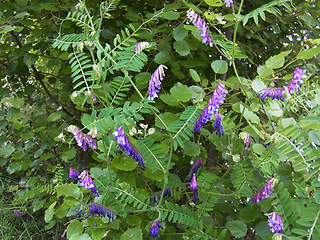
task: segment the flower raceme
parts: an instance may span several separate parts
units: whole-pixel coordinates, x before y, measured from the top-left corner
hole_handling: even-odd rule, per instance
[[[187,12],[187,16],[189,19],[200,31],[201,36],[203,40],[203,43],[210,46],[211,48],[213,45],[213,43],[212,36],[207,23],[199,16],[198,15],[194,10],[190,9]]]
[[[202,163],[202,158],[201,158],[192,166],[189,176],[189,180],[190,182],[192,178],[195,173],[197,173],[198,169],[201,167]]]
[[[272,233],[283,233],[283,223],[280,215],[278,214],[280,213],[272,212],[274,213],[266,214],[268,217],[269,227],[270,225],[271,229]]]
[[[159,219],[155,219],[157,220],[154,220],[150,226],[149,232],[149,236],[153,238],[158,237],[159,237],[160,229],[160,228],[163,229],[162,225],[161,224],[161,220]]]
[[[100,215],[105,217],[107,216],[109,220],[109,223],[114,220],[114,211],[107,208],[107,207],[94,203],[90,203],[89,206],[89,216],[92,215]]]
[[[282,88],[268,88],[261,91],[258,95],[261,100],[266,100],[264,99],[269,98],[273,100],[275,99],[280,100],[284,100],[283,93],[287,91],[288,93],[293,94],[299,91],[300,88],[302,83],[303,83],[303,78],[305,78],[305,76],[306,70],[301,70],[303,69],[296,68],[294,72],[293,77],[289,85],[285,86]]]
[[[221,116],[218,110],[220,106],[224,101],[226,96],[227,90],[223,87],[225,87],[225,85],[219,82],[216,88],[215,88],[213,96],[210,99],[207,106],[206,106],[196,122],[193,131],[193,133],[200,131],[201,127],[205,125],[207,121],[213,119],[214,116],[216,116],[214,126],[216,129],[219,136],[223,135],[223,128],[221,120]]]
[[[157,201],[161,199],[162,191],[161,191],[157,193],[152,197],[152,205],[156,203],[157,203]],[[168,187],[164,190],[163,197],[164,199],[168,194],[170,197],[171,193],[171,188],[170,186]]]
[[[196,202],[198,199],[199,201],[198,196],[198,187],[197,189],[198,183],[196,181],[196,177],[194,173],[193,176],[191,180],[191,182],[189,182],[190,186],[190,188],[193,192],[193,198],[191,200],[192,202]]]
[[[19,212],[19,211],[14,209],[13,211],[17,217],[21,217],[25,215],[25,213],[23,212]]]
[[[135,49],[135,53],[138,54],[144,50],[145,49],[150,47],[150,46],[149,42],[138,42],[136,45]]]
[[[264,199],[269,198],[272,193],[272,189],[274,186],[276,182],[277,184],[277,180],[273,178],[274,179],[272,179],[265,184],[263,189],[260,190],[259,193],[256,194],[253,198],[253,202],[256,203]]]
[[[68,132],[71,132],[74,136],[79,147],[83,149],[85,152],[87,149],[87,143],[92,149],[96,149],[97,148],[97,144],[95,140],[93,138],[96,136],[94,135],[90,136],[91,131],[90,130],[89,134],[84,134],[84,133],[80,131],[78,127],[73,125],[70,125],[68,128]]]
[[[83,170],[80,176],[78,171],[71,168],[69,170],[69,178],[78,180],[82,186],[89,190],[93,193],[95,197],[99,197],[100,196],[98,192],[97,188],[91,177],[89,175],[86,170]]]
[[[149,85],[148,92],[149,90],[149,95],[148,99],[150,100],[154,100],[157,96],[158,97],[157,93],[158,93],[161,87],[161,82],[165,76],[164,69],[166,69],[168,68],[164,65],[160,65],[155,71],[152,75],[150,81],[149,80]]]
[[[121,125],[118,129],[116,127],[115,130],[117,130],[113,133],[115,136],[114,138],[116,139],[119,145],[119,147],[125,151],[126,151],[126,154],[131,156],[138,162],[139,166],[146,167],[142,158],[142,157],[138,151],[130,142],[128,138],[124,133],[124,129]]]
[[[233,4],[233,0],[224,0],[226,5],[226,7],[230,7],[231,5],[232,2]]]

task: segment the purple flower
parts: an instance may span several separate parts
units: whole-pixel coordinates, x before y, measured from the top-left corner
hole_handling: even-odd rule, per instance
[[[233,0],[224,0],[226,5],[226,7],[230,7],[231,5],[232,2],[233,4]]]
[[[100,215],[105,217],[107,216],[109,220],[109,223],[114,220],[114,211],[109,209],[104,206],[94,203],[90,203],[89,206],[89,216],[92,215]]]
[[[299,91],[300,88],[302,83],[303,83],[303,79],[305,76],[306,70],[301,70],[303,69],[296,68],[294,72],[293,77],[289,85],[285,87],[287,91],[291,94],[293,94]]]
[[[90,132],[89,134],[85,134],[81,132],[78,128],[79,127],[73,126],[75,125],[71,125],[68,127],[68,131],[74,134],[74,136],[79,147],[83,149],[85,152],[87,149],[87,143],[91,148],[95,149],[97,148],[97,144],[95,140],[90,136]]]
[[[262,90],[263,91],[258,94],[258,95],[260,99],[265,100],[267,98],[269,98],[273,100],[275,99],[279,100],[283,100],[283,96],[284,88],[269,88]]]
[[[196,202],[198,199],[198,187],[197,189],[198,183],[196,181],[196,177],[194,173],[191,181],[190,183],[189,181],[190,187],[190,188],[193,192],[193,198],[191,200],[192,202]]]
[[[149,232],[149,236],[153,238],[158,237],[160,236],[158,235],[161,231],[160,232],[160,228],[163,229],[162,225],[161,224],[161,220],[159,219],[155,219],[157,220],[154,220],[150,226]]]
[[[156,203],[157,201],[161,199],[162,191],[161,191],[157,193],[152,197],[152,205]],[[169,186],[168,188],[164,190],[163,197],[163,198],[167,196],[167,195],[171,195],[171,187]]]
[[[166,69],[168,68],[164,65],[160,65],[155,71],[152,75],[150,81],[149,80],[149,85],[148,92],[149,90],[149,95],[148,99],[150,100],[154,100],[157,96],[158,97],[157,93],[158,93],[161,87],[161,80],[162,82],[164,75],[165,77],[164,68]]]
[[[253,198],[253,202],[256,203],[262,200],[262,199],[269,198],[272,193],[272,189],[277,180],[275,179],[271,179],[271,180],[267,182],[264,186],[264,188],[259,191],[260,192],[256,194]]]
[[[248,149],[250,142],[250,134],[246,132],[241,132],[239,135],[240,138],[244,140],[244,142],[246,145],[245,149]]]
[[[126,135],[124,134],[124,130],[122,126],[121,126],[117,129],[116,127],[115,130],[116,130],[113,134],[116,136],[113,138],[117,139],[117,141],[119,145],[120,148],[126,151],[126,154],[131,156],[137,161],[140,166],[146,167],[146,165],[145,165],[141,155],[140,154],[134,147],[130,142]]]
[[[272,233],[283,233],[283,225],[281,217],[279,214],[280,213],[272,212],[274,213],[266,214],[268,217],[269,227],[270,225],[271,229]]]
[[[92,179],[86,171],[85,169],[79,176],[78,178],[81,185],[92,192],[96,198],[100,196],[99,194],[96,186]]]
[[[92,94],[92,100],[95,101],[97,100],[95,94]]]
[[[189,180],[190,182],[192,178],[195,173],[197,173],[197,172],[200,167],[202,163],[202,158],[201,158],[192,166],[189,176]]]
[[[97,144],[95,140],[89,135],[85,134],[85,139],[87,143],[88,143],[91,148],[96,149],[97,148]]]
[[[215,118],[214,127],[216,130],[216,134],[220,136],[219,137],[224,134],[223,125],[222,126],[221,116],[220,112],[217,112]]]
[[[83,149],[85,151],[87,150],[87,146],[86,141],[84,137],[84,135],[81,131],[79,132],[75,135],[75,138],[77,142],[79,147]]]
[[[224,87],[226,86],[219,82],[216,88],[215,88],[213,96],[210,99],[207,106],[206,106],[196,122],[193,131],[193,133],[200,131],[201,127],[205,125],[207,121],[212,119],[216,113],[216,115],[219,115],[215,123],[215,127],[220,136],[221,132],[223,135],[223,128],[221,123],[221,117],[220,113],[218,114],[218,110],[220,106],[224,101],[226,94],[228,92]]]
[[[144,50],[145,49],[150,47],[150,46],[149,42],[139,42],[136,44],[135,53],[138,54]]]
[[[20,212],[16,210],[13,210],[13,211],[17,217],[22,217],[22,216],[26,214],[24,212]]]
[[[79,175],[79,172],[78,171],[71,168],[69,170],[69,178],[73,179],[75,179],[73,178],[78,179]]]
[[[187,12],[187,16],[189,19],[200,31],[201,36],[203,40],[203,43],[210,46],[211,48],[213,45],[212,36],[207,23],[199,16],[198,15],[194,10],[190,9]]]

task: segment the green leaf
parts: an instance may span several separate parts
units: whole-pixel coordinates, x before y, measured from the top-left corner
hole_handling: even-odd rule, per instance
[[[184,40],[179,40],[181,41],[176,41],[174,44],[174,48],[179,55],[183,56],[187,56],[190,52],[190,47],[186,41]]]
[[[269,103],[269,107],[266,108],[268,113],[272,115],[273,116],[277,117],[281,117],[283,113],[281,108],[279,104],[277,103],[279,102],[274,101],[270,101]]]
[[[205,0],[206,4],[208,4],[210,6],[219,7],[224,5],[225,3],[220,0]]]
[[[314,143],[320,146],[320,133],[319,131],[315,131],[313,130],[309,132],[308,135],[309,140]]]
[[[65,183],[67,184],[58,185],[55,187],[57,192],[57,197],[63,196],[67,197],[71,196],[69,197],[79,198],[80,194],[80,190],[76,184],[70,183]]]
[[[126,221],[129,225],[134,226],[139,225],[141,221],[141,218],[138,216],[133,215],[129,215],[126,217]]]
[[[180,13],[176,11],[169,11],[164,13],[164,18],[168,20],[175,20],[179,18],[180,17]]]
[[[223,60],[216,60],[211,63],[211,67],[216,74],[223,74],[227,72],[228,68],[227,62]]]
[[[320,204],[320,188],[315,188],[314,193],[314,198],[316,203],[319,204]]]
[[[77,152],[77,149],[76,148],[73,148],[69,149],[67,151],[63,151],[61,157],[62,160],[65,161],[69,160],[75,157]]]
[[[253,123],[259,123],[260,121],[259,117],[254,113],[246,108],[245,108],[243,116],[248,120],[252,122]],[[242,106],[244,105],[240,105],[240,111],[242,112],[244,107]]]
[[[320,130],[320,117],[318,116],[308,116],[304,118],[300,121],[300,124],[301,128],[306,129]]]
[[[201,78],[200,80],[200,77],[197,72],[193,69],[189,69],[189,72],[193,80],[197,82],[200,82]]]
[[[16,1],[20,6],[25,7],[27,4],[29,0],[16,0]]]
[[[258,236],[264,238],[271,239],[271,233],[270,228],[267,221],[264,221],[259,223],[253,228],[255,229]]]
[[[283,52],[280,53],[280,54],[273,56],[270,57],[266,62],[266,67],[272,69],[276,69],[282,67],[284,64],[284,57],[288,55],[289,53],[290,55],[291,50]]]
[[[179,101],[185,102],[189,101],[192,96],[192,90],[188,88],[189,87],[185,85],[178,82],[175,86],[170,89],[170,91],[174,98],[175,98]]]
[[[81,222],[77,220],[73,221],[68,225],[67,230],[67,238],[69,239],[74,235],[78,235],[78,236],[82,234],[83,230],[83,227]]]
[[[54,208],[56,204],[56,202],[53,202],[48,208],[47,210],[46,208],[44,219],[46,223],[48,223],[52,220],[55,210]]]
[[[184,28],[184,25],[180,24],[181,25],[177,25],[179,26],[175,28],[173,32],[173,36],[176,41],[180,41],[184,39],[188,34],[188,30]]]
[[[131,239],[138,240],[142,240],[142,229],[141,231],[140,227],[136,227],[134,228],[130,228],[128,229],[121,235],[120,240],[133,240]]]
[[[7,168],[7,172],[10,174],[12,174],[21,170],[22,166],[22,165],[15,162],[14,162],[10,164],[9,164]]]
[[[169,52],[165,51],[160,51],[160,52],[156,54],[155,59],[154,59],[156,63],[161,64],[162,64],[168,61],[169,59],[170,61],[170,56]]]
[[[164,113],[161,113],[159,116],[166,125],[167,126],[168,126],[179,119],[179,115],[177,114],[172,113],[168,112]],[[157,118],[155,118],[155,126],[159,128],[163,128],[165,127],[161,121]]]
[[[6,97],[7,98],[3,98],[1,101],[1,103],[11,103],[13,107],[20,109],[24,104],[24,100],[22,98],[18,98]]]
[[[262,145],[258,143],[254,143],[252,146],[253,151],[258,154],[260,155],[267,150],[266,149],[263,145]]]
[[[30,139],[35,135],[31,132],[27,133],[25,133],[21,134],[21,137],[25,139]]]
[[[193,103],[197,102],[201,102],[205,96],[205,91],[203,90],[204,89],[198,86],[194,85],[192,86],[190,86],[189,89],[191,89],[193,94],[192,95],[192,99]]]
[[[9,144],[6,147],[0,148],[0,156],[5,157],[3,158],[7,158],[15,151],[15,147],[13,145]]]
[[[251,85],[254,91],[258,93],[262,90],[266,88],[266,86],[263,81],[259,78],[258,78],[254,80]]]
[[[263,66],[259,66],[257,69],[257,74],[258,72],[259,76],[263,78],[269,76],[273,74],[273,70],[264,65],[261,65]]]
[[[231,234],[237,238],[241,238],[242,237],[246,234],[247,230],[247,225],[242,222],[238,220],[234,221],[227,222],[227,229],[230,230]]]
[[[138,163],[139,162],[135,161],[132,157],[125,157],[119,158],[121,157],[115,157],[112,162],[112,166],[116,168],[117,169],[127,171],[131,171],[135,169],[137,167]]]
[[[199,145],[193,142],[189,141],[185,142],[184,143],[183,153],[189,156],[196,156],[200,154],[200,149]]]
[[[320,52],[320,47],[314,47],[316,48],[312,48],[301,52],[297,55],[297,59],[310,59],[315,56]]]
[[[177,106],[179,105],[179,101],[170,94],[168,93],[164,94],[162,94],[160,95],[160,99],[165,103],[171,106]]]
[[[242,209],[241,209],[239,214],[241,218],[244,222],[252,222],[256,220],[259,216],[259,212],[257,208],[255,207],[246,207]]]
[[[60,119],[62,114],[60,113],[62,112],[55,112],[51,114],[50,114],[47,120],[49,122],[51,122],[56,121]]]

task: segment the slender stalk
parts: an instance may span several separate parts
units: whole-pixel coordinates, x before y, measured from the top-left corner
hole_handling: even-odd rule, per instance
[[[313,232],[315,228],[315,226],[319,217],[320,213],[320,210],[319,210],[313,224],[310,230],[309,237],[308,235],[308,240],[311,240]]]

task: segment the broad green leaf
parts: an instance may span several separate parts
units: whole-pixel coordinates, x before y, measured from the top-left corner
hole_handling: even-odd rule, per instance
[[[6,147],[0,148],[0,156],[5,157],[3,158],[7,158],[15,151],[15,147],[13,145],[9,144]]]
[[[259,76],[263,78],[269,76],[273,74],[273,70],[264,65],[262,65],[257,68],[257,72],[259,75]]]
[[[269,107],[266,108],[268,113],[272,115],[273,116],[277,117],[281,117],[283,113],[281,108],[279,104],[275,101],[270,101],[269,103]]]
[[[161,113],[159,116],[166,125],[167,126],[168,126],[172,123],[178,120],[179,119],[179,115],[177,114],[172,113],[168,112],[164,113]],[[161,121],[157,118],[155,118],[155,126],[159,128],[165,128],[165,127]]]
[[[160,95],[160,99],[165,103],[171,106],[177,106],[179,105],[179,101],[170,94],[168,93],[164,94],[162,94]]]
[[[245,108],[243,116],[248,120],[252,122],[253,123],[259,123],[260,121],[259,117],[254,113],[251,111],[247,109],[249,108]],[[244,107],[241,103],[240,106],[240,112],[242,112]]]
[[[70,239],[71,240],[92,240],[92,239],[87,233],[83,233],[83,234],[79,236],[78,234],[73,235]]]
[[[61,158],[64,162],[65,161],[69,160],[75,157],[77,152],[77,149],[76,148],[73,148],[69,149],[65,151],[62,152]]]
[[[239,214],[241,218],[243,221],[249,223],[247,222],[252,222],[256,220],[259,216],[259,212],[257,208],[255,206],[253,207],[246,207],[242,209],[241,209]]]
[[[315,48],[311,48],[301,52],[297,55],[297,59],[310,59],[315,56],[320,52],[320,47],[313,47]]]
[[[115,157],[112,162],[112,166],[116,168],[117,169],[127,171],[131,171],[135,169],[137,167],[138,163],[139,162],[135,161],[132,157]]]
[[[80,190],[78,186],[76,184],[70,183],[64,183],[66,184],[58,185],[56,186],[57,196],[58,197],[62,196],[69,197],[79,198],[80,194]]]
[[[180,83],[176,83],[175,86],[170,89],[170,91],[174,98],[176,98],[178,101],[185,102],[189,101],[192,96],[192,90],[188,88],[189,87],[185,85]]]
[[[192,97],[193,104],[194,103],[203,101],[203,99],[205,96],[205,92],[201,87],[194,85],[189,87],[192,91],[193,92]]]
[[[190,47],[186,41],[184,40],[179,40],[181,41],[176,41],[174,44],[174,48],[179,55],[183,56],[187,56],[190,52]]]
[[[130,228],[128,229],[121,235],[120,240],[128,240],[133,239],[138,240],[142,240],[142,229],[141,231],[140,227],[136,227],[134,228]]]
[[[264,222],[260,222],[253,228],[255,229],[258,236],[261,237],[268,239],[271,239],[272,235],[271,230],[270,232],[270,228],[267,221],[262,221]]]
[[[25,133],[21,134],[21,137],[25,139],[30,139],[34,136],[33,132],[28,132],[30,133]]]
[[[316,203],[319,204],[320,204],[320,188],[318,187],[319,188],[315,188],[314,193],[314,198]]]
[[[24,104],[24,100],[21,98],[5,97],[7,98],[3,98],[1,101],[1,103],[11,103],[13,107],[20,109]]]
[[[266,86],[263,81],[259,78],[258,78],[254,80],[251,85],[254,91],[258,93],[262,90],[266,88]]]
[[[129,215],[126,217],[126,221],[129,225],[134,226],[139,225],[141,221],[141,218],[138,216],[133,215]]]
[[[258,154],[261,155],[264,151],[265,153],[266,149],[262,144],[258,143],[254,143],[252,146],[253,151]]]
[[[309,132],[308,135],[309,140],[314,143],[318,145],[320,145],[320,133],[319,131],[315,131],[313,130]]]
[[[180,17],[180,13],[176,11],[169,11],[164,13],[164,18],[168,20],[175,20],[179,18]]]
[[[181,24],[179,25],[174,29],[173,34],[174,39],[177,41],[183,40],[188,34],[188,30],[183,27],[185,26]]]
[[[47,120],[48,122],[55,121],[59,120],[60,119],[62,115],[61,112],[55,112],[51,114],[50,114]]]
[[[54,202],[46,209],[44,219],[46,223],[49,223],[52,219],[54,215],[55,210],[54,208],[57,202]]]
[[[183,153],[189,156],[196,156],[200,154],[200,149],[199,145],[193,142],[189,141],[185,142],[184,143]]]
[[[305,117],[300,121],[300,124],[301,128],[306,129],[320,130],[320,117],[318,116],[310,116],[312,115]]]
[[[7,172],[10,174],[12,174],[21,170],[22,166],[22,165],[16,162],[12,162],[14,163],[9,164],[7,168]]]
[[[165,63],[166,62],[169,60],[170,60],[170,56],[169,52],[165,51],[161,51],[157,53],[154,60],[155,60],[156,63],[161,64]]]
[[[83,231],[83,227],[81,222],[78,220],[77,220],[70,222],[70,223],[67,228],[67,238],[69,239],[74,235],[81,235]]]
[[[135,76],[135,80],[137,85],[139,89],[143,89],[147,87],[149,82],[151,78],[151,73],[145,72],[141,72],[143,73],[140,73]]]
[[[247,230],[247,225],[242,222],[238,220],[234,221],[231,221],[227,222],[227,229],[230,230],[231,234],[237,238],[241,238],[242,237],[246,234]]]
[[[104,228],[95,228],[92,232],[92,236],[93,240],[100,240],[107,236],[107,235],[109,231],[108,229]]]
[[[279,57],[273,56],[269,58],[266,62],[266,67],[272,69],[276,69],[282,67],[284,64],[284,57]]]
[[[206,4],[208,4],[210,6],[219,7],[224,5],[225,3],[220,0],[205,0]]]
[[[227,62],[223,60],[216,60],[211,63],[211,67],[216,74],[223,74],[227,72],[228,68]]]
[[[189,72],[193,80],[197,82],[200,82],[201,78],[200,80],[200,77],[197,72],[193,69],[189,69]]]

